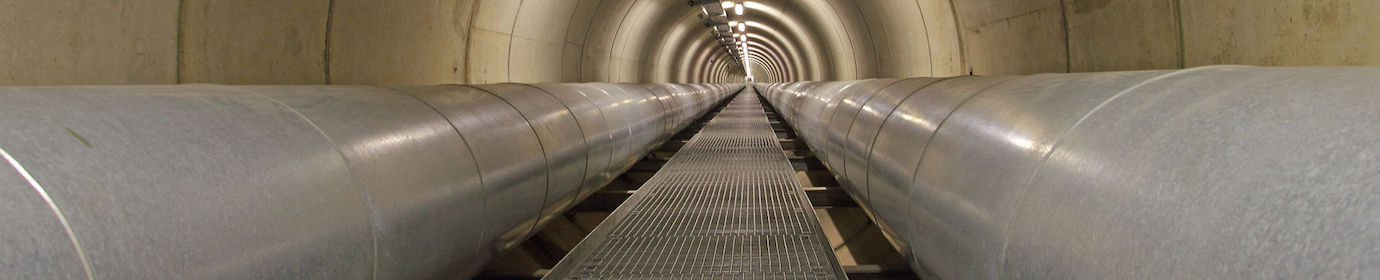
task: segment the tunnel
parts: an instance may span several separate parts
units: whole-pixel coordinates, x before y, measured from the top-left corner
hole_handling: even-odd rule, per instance
[[[1282,279],[1368,279],[1380,276],[1380,59],[1380,2],[1367,0],[67,0],[0,0],[0,229],[0,279]]]

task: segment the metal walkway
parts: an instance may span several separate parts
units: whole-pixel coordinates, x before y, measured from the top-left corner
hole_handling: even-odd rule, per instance
[[[682,148],[667,164],[563,259],[544,279],[674,279],[697,278],[720,279],[845,279],[844,275],[789,161],[784,154],[756,94],[749,89],[743,91]]]

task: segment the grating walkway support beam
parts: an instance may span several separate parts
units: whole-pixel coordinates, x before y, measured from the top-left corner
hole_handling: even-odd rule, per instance
[[[755,93],[749,88],[743,91],[682,148],[640,189],[621,205],[552,270],[544,279],[680,279],[693,278],[716,279],[846,279],[791,164],[785,155]]]

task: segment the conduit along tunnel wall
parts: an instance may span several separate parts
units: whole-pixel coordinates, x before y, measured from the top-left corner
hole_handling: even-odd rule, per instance
[[[33,279],[306,278],[310,279],[823,278],[883,279],[1136,278],[1363,278],[1379,274],[1380,204],[1376,66],[1380,61],[1380,4],[1365,0],[1176,1],[1170,0],[429,0],[192,0],[68,1],[0,0],[0,223],[2,278]]]

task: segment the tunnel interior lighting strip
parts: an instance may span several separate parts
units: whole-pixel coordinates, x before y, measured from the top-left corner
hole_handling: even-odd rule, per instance
[[[688,1],[687,4],[691,6],[698,6],[701,10],[699,17],[709,29],[714,38],[719,39],[724,50],[743,72],[746,79],[751,79],[750,61],[746,28],[750,23],[742,19],[745,14],[745,4],[730,0],[728,1]],[[726,26],[728,30],[721,30],[718,26]],[[728,12],[732,9],[732,19]]]

